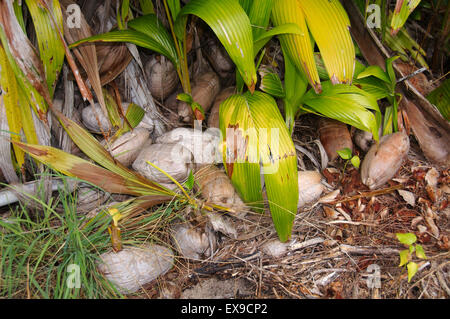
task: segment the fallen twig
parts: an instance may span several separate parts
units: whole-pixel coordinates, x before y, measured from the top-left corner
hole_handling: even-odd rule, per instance
[[[370,197],[377,196],[393,192],[393,191],[404,188],[402,184],[398,184],[390,187],[379,190],[368,192],[366,192],[356,195],[342,199],[330,202],[328,203],[334,205],[340,203],[354,200],[365,197]]]

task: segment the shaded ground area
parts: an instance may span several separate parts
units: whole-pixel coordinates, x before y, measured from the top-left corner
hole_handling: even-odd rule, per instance
[[[450,290],[449,214],[448,201],[450,171],[446,168],[433,166],[424,159],[417,144],[411,135],[412,144],[407,160],[393,180],[377,191],[371,191],[360,182],[359,171],[348,166],[343,174],[343,160],[332,163],[323,171],[329,193],[316,203],[300,209],[295,222],[291,241],[285,244],[279,243],[270,216],[249,213],[242,219],[233,219],[239,235],[237,240],[222,236],[218,249],[211,258],[197,262],[179,258],[175,266],[169,273],[144,287],[139,296],[145,298],[351,298],[448,298]],[[406,267],[399,267],[399,251],[405,248],[394,235],[398,233],[415,233],[428,258],[419,262],[419,271],[408,284]],[[296,140],[309,150],[321,162],[314,135],[317,118],[308,115],[297,123]],[[434,190],[427,182],[436,171],[437,186]],[[304,168],[314,169],[314,164],[303,155]],[[408,192],[400,196],[399,189]]]

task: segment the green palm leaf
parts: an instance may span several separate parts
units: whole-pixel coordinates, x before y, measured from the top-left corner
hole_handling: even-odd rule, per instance
[[[70,45],[71,49],[83,43],[90,42],[129,42],[156,52],[166,56],[175,65],[179,65],[176,50],[173,40],[163,25],[158,19],[155,14],[150,14],[139,17],[128,22],[128,27],[132,29],[111,31],[106,33],[97,35],[80,40]]]
[[[349,20],[344,10],[338,1],[319,0],[312,1],[308,0],[275,0],[275,4],[272,10],[272,20],[275,26],[287,23],[296,23],[302,31],[302,34],[293,34],[283,35],[279,37],[284,51],[289,57],[298,69],[302,70],[317,93],[321,92],[321,86],[313,52],[313,45],[311,42],[310,31],[321,52],[329,77],[333,83],[351,83],[353,77],[355,60],[355,49],[349,31]]]
[[[355,127],[372,133],[375,140],[378,140],[378,130],[380,123],[380,111],[375,97],[353,85],[352,86],[340,84],[334,85],[328,81],[323,83],[323,92],[317,95],[313,90],[309,90],[302,98],[303,109],[309,112],[313,112],[326,117],[332,118]],[[375,110],[375,114],[370,110]]]
[[[222,103],[220,110],[220,128],[225,140],[223,153],[226,170],[234,186],[245,201],[251,204],[258,203],[262,198],[262,194],[260,178],[261,170],[264,177],[269,205],[275,228],[281,241],[285,243],[290,237],[293,223],[297,209],[298,193],[296,157],[295,149],[286,126],[279,111],[275,101],[272,97],[256,90],[252,95],[249,91],[241,95],[234,95]]]
[[[244,10],[236,0],[222,0],[218,1],[204,0],[191,0],[187,5],[182,8],[175,23],[175,29],[178,37],[182,38],[187,19],[187,15],[192,14],[197,16],[203,20],[209,25],[220,41],[237,67],[246,85],[253,91],[257,80],[255,64],[254,63],[254,56],[252,30],[249,18]]]

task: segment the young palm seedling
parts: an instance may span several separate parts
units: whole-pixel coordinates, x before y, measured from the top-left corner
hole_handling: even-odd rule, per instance
[[[413,257],[414,251],[417,258],[422,259],[427,259],[423,247],[419,244],[413,244],[417,241],[417,237],[412,233],[396,233],[396,236],[400,243],[408,246],[408,249],[400,251],[400,262],[399,267],[402,267],[406,265],[407,270],[408,274],[408,282],[410,282],[412,278],[417,272],[419,267],[417,263],[413,261]]]

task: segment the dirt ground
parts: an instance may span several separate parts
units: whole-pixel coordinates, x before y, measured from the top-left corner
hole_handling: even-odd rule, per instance
[[[322,171],[328,189],[320,200],[300,209],[295,221],[291,240],[284,244],[279,242],[269,215],[249,213],[244,217],[231,219],[238,231],[237,240],[221,235],[217,249],[211,257],[197,261],[178,258],[175,267],[164,276],[144,286],[137,298],[370,298],[450,298],[449,206],[448,201],[450,172],[448,168],[434,166],[425,159],[414,137],[410,135],[411,147],[407,159],[395,177],[380,189],[372,191],[362,184],[358,170],[348,166],[343,174],[344,161],[337,160]],[[425,250],[427,260],[417,260],[420,269],[408,284],[406,267],[399,267],[399,251],[407,248],[398,242],[395,233],[414,233]],[[297,121],[294,142],[309,150],[316,159],[321,159],[315,141],[317,117],[308,115]],[[299,153],[301,169],[315,169],[313,161]],[[437,177],[437,187],[433,188],[427,185],[431,175]]]

